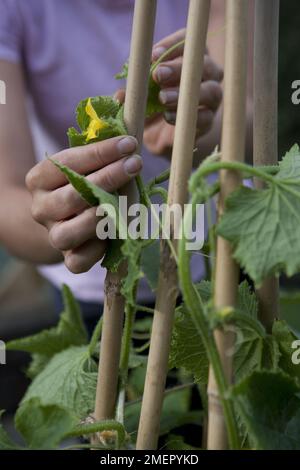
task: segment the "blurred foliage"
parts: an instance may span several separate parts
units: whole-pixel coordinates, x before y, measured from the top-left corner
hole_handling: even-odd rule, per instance
[[[300,142],[299,133],[300,105],[297,106],[292,103],[291,96],[293,91],[291,87],[294,80],[300,80],[300,57],[298,52],[299,36],[299,0],[290,0],[286,1],[281,1],[280,18],[279,70],[279,155],[283,155],[286,149],[296,142]],[[291,280],[285,278],[282,283],[285,289],[285,292],[281,301],[282,316],[295,330],[300,331],[299,309],[300,307],[300,296],[296,293],[291,295],[292,299],[288,300],[290,295],[288,291],[298,289],[300,278],[297,276]]]

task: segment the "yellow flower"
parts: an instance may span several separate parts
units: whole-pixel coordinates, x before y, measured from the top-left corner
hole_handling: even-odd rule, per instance
[[[85,110],[87,114],[91,119],[88,128],[85,133],[86,137],[86,141],[88,141],[96,138],[97,136],[97,132],[100,130],[104,129],[109,126],[108,125],[105,121],[99,118],[91,102],[91,98],[89,98],[87,103],[86,106]]]

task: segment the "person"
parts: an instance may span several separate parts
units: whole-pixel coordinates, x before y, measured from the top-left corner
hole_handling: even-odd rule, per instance
[[[88,207],[66,181],[57,168],[43,156],[47,148],[37,152],[31,125],[34,116],[57,148],[52,157],[82,174],[88,174],[89,179],[107,191],[116,191],[140,172],[148,180],[168,166],[173,142],[182,60],[183,48],[179,48],[157,68],[154,78],[161,88],[160,99],[167,108],[167,112],[148,121],[145,128],[143,158],[136,154],[136,140],[132,137],[126,136],[69,150],[66,135],[67,128],[75,125],[75,107],[80,100],[89,96],[116,94],[118,86],[113,77],[128,59],[134,0],[26,0],[0,0],[0,79],[7,84],[7,103],[1,106],[0,121],[0,182],[1,194],[0,217],[0,242],[14,255],[37,265],[40,272],[59,290],[63,282],[69,285],[89,316],[96,313],[102,303],[105,274],[99,263],[106,250],[106,244],[96,237],[96,209]],[[220,141],[222,88],[223,71],[224,11],[223,2],[213,0],[207,50],[205,57],[203,79],[200,92],[197,146],[202,157],[208,155]],[[184,37],[188,6],[188,0],[158,0],[157,20],[152,60],[156,60],[168,47]],[[138,300],[148,304],[153,301],[153,293],[142,283]],[[196,278],[203,276],[204,268],[198,257],[194,270]],[[249,92],[248,106],[249,124],[251,121],[251,93]]]

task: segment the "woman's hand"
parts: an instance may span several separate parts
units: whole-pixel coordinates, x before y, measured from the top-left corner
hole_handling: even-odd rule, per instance
[[[180,46],[173,51],[156,69],[153,74],[153,78],[159,85],[161,89],[159,97],[161,102],[166,108],[164,116],[160,115],[147,122],[144,135],[145,143],[151,152],[155,154],[169,154],[173,145],[174,137],[174,126],[176,117],[178,102],[178,96],[182,66],[184,46]],[[222,99],[222,91],[221,82],[223,78],[223,71],[212,59],[207,52],[204,59],[203,80],[201,85],[197,128],[198,130],[197,137],[205,136],[213,126],[215,116],[220,106]],[[160,41],[153,47],[152,61],[156,62],[167,49],[174,45],[185,37],[185,29],[176,32]]]
[[[66,180],[64,176],[50,161],[46,160],[36,165],[27,175],[26,184],[33,196],[32,209],[32,215],[35,220],[46,227],[49,233],[49,239],[52,246],[63,253],[66,266],[72,273],[80,273],[88,271],[103,257],[106,247],[106,242],[98,239],[96,235],[96,225],[99,220],[96,216],[96,208],[89,207],[80,196]],[[133,137],[124,136],[97,143],[65,150],[51,157],[81,174],[87,175],[89,180],[109,192],[117,191],[139,173],[142,167],[142,159],[135,154],[137,143]]]

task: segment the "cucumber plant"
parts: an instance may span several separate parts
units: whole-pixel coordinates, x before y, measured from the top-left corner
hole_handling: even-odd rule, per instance
[[[279,276],[282,272],[291,277],[300,271],[300,233],[298,216],[300,209],[300,149],[296,144],[283,158],[278,165],[255,167],[242,163],[221,161],[217,151],[205,159],[191,177],[189,183],[190,203],[184,217],[176,262],[184,301],[176,310],[169,362],[170,375],[175,385],[166,390],[161,423],[161,432],[169,449],[191,449],[181,436],[173,436],[183,424],[203,424],[207,409],[208,369],[212,365],[218,385],[230,442],[239,449],[300,449],[300,366],[295,359],[295,351],[299,344],[299,336],[284,320],[275,319],[270,332],[258,319],[258,304],[253,286],[258,287],[271,276]],[[87,335],[78,305],[67,285],[63,287],[64,309],[57,326],[32,336],[8,342],[7,349],[27,351],[33,356],[27,372],[32,381],[15,414],[15,425],[23,440],[23,445],[15,443],[0,424],[0,449],[40,449],[71,448],[66,441],[71,437],[90,437],[97,435],[97,441],[74,444],[72,448],[118,449],[132,449],[135,445],[147,355],[153,310],[136,303],[135,293],[141,278],[145,277],[150,287],[156,291],[159,253],[155,240],[135,240],[128,236],[111,242],[102,265],[114,273],[122,261],[127,259],[128,273],[122,284],[122,293],[129,308],[145,312],[145,318],[125,323],[120,368],[120,390],[114,419],[97,422],[93,418],[102,323],[100,319],[91,338]],[[195,284],[191,278],[190,253],[186,248],[184,225],[191,223],[197,204],[205,204],[207,211],[211,211],[213,198],[221,191],[219,179],[212,183],[207,177],[223,170],[239,171],[244,178],[256,178],[264,183],[258,190],[240,185],[227,199],[222,217],[210,230],[205,252],[209,259],[215,253],[216,235],[231,243],[234,258],[250,280],[240,283],[236,308],[216,309],[213,305],[214,287],[213,270],[208,263],[207,279]],[[77,108],[77,120],[81,131],[71,128],[68,133],[71,146],[84,145],[127,133],[123,117],[123,105],[112,98],[100,96],[83,100]],[[118,196],[107,192],[89,182],[85,177],[54,161],[83,199],[91,206],[109,203],[118,212]],[[232,352],[234,375],[233,386],[227,380],[213,334],[214,330],[225,331],[234,328],[236,339]],[[146,183],[137,177],[140,201],[150,207],[153,195],[158,194],[165,200],[166,193],[160,184],[168,178],[167,172]],[[155,83],[150,77],[149,87],[148,114],[162,112]],[[191,391],[194,387],[200,393],[202,409],[191,410]],[[120,223],[116,229],[121,233],[128,229]],[[199,432],[198,449],[202,445]],[[138,347],[135,339],[143,342]]]

